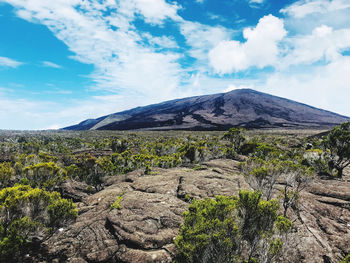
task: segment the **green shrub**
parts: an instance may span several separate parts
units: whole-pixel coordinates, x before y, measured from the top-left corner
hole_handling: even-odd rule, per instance
[[[32,187],[38,187],[43,188],[47,190],[52,190],[61,183],[67,179],[66,171],[60,168],[53,162],[45,162],[43,163],[39,163],[30,165],[23,168],[23,173],[25,177],[29,180]]]
[[[247,142],[243,144],[242,145],[240,149],[240,153],[244,155],[248,155],[253,153],[258,146],[258,143],[256,142]]]
[[[10,181],[13,177],[15,173],[15,171],[12,167],[10,162],[4,162],[0,164],[0,188],[7,187]]]
[[[245,131],[241,128],[231,128],[224,134],[223,139],[230,141],[234,150],[237,152],[240,148],[246,139],[245,138],[243,134],[243,131]]]
[[[74,220],[77,216],[77,210],[71,200],[62,199],[59,193],[55,192],[50,192],[37,188],[32,188],[27,185],[16,185],[13,187],[5,188],[0,191],[0,262],[14,262],[19,261],[27,249],[31,242],[31,237],[41,236],[43,232],[47,234],[54,231],[58,228],[65,225]]]
[[[184,222],[180,229],[179,234],[175,240],[175,244],[179,253],[177,258],[177,262],[188,262],[192,263],[213,262],[258,262],[260,258],[267,257],[271,260],[279,254],[283,245],[280,234],[288,232],[291,226],[291,222],[282,216],[278,216],[277,213],[279,206],[277,200],[263,201],[259,192],[240,191],[239,196],[228,197],[218,196],[214,199],[206,199],[199,201],[194,200],[187,210],[184,214]]]

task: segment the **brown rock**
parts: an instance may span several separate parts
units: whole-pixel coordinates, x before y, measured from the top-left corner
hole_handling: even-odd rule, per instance
[[[95,193],[96,191],[95,189],[83,182],[79,182],[71,179],[69,179],[60,185],[59,190],[61,194],[64,198],[71,199],[75,202],[81,202],[82,200],[90,195]]]
[[[79,214],[76,222],[67,228],[57,232],[44,243],[46,250],[45,259],[49,262],[72,262],[76,263],[95,262],[121,262],[125,263],[138,262],[171,262],[176,251],[173,242],[182,221],[182,214],[188,206],[187,199],[213,197],[217,195],[236,195],[240,189],[250,189],[243,176],[238,173],[237,162],[230,160],[215,160],[203,164],[204,169],[197,171],[188,168],[162,169],[156,169],[152,175],[143,175],[141,171],[136,171],[124,176],[115,176],[106,180],[107,188],[93,195],[81,196],[81,200],[78,204]],[[338,262],[341,257],[350,252],[350,182],[335,180],[323,180],[317,179],[310,188],[301,195],[300,214],[295,214],[290,210],[290,215],[294,221],[295,230],[290,236],[288,245],[284,248],[289,257],[282,262],[305,262],[309,263]],[[120,209],[111,209],[111,205],[121,194]]]

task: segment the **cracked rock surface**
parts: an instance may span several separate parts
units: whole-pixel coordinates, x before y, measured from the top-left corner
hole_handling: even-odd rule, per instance
[[[171,263],[175,252],[173,241],[177,235],[179,227],[182,222],[182,214],[189,204],[184,201],[190,198],[198,198],[213,197],[217,195],[236,195],[240,189],[250,189],[243,176],[239,174],[236,161],[228,160],[214,160],[202,165],[204,169],[196,171],[188,168],[160,169],[155,169],[151,175],[144,175],[138,170],[122,176],[109,177],[106,183],[107,187],[103,191],[87,196],[81,194],[81,201],[77,203],[79,214],[76,222],[67,228],[57,232],[44,242],[43,247],[44,252],[40,262],[72,262],[76,263],[91,262],[116,262],[127,263],[156,262]],[[317,179],[309,189],[302,194],[302,202],[300,214],[295,223],[297,231],[290,236],[293,242],[288,251],[294,258],[289,262],[337,262],[346,253],[350,253],[350,182],[333,180],[323,180]],[[120,209],[111,209],[111,205],[115,201],[117,196],[122,196],[120,203]]]

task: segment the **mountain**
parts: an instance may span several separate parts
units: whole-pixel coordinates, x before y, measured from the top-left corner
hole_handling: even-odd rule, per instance
[[[95,119],[88,119],[76,125],[64,128],[64,130],[134,130],[138,129],[149,130],[168,130],[172,129],[183,130],[225,130],[234,126],[240,126],[248,128],[304,127],[326,127],[335,125],[346,121],[350,121],[350,118],[334,113],[290,100],[249,89],[239,89],[227,93],[199,96],[173,100],[160,103],[132,109],[121,112],[108,115]]]

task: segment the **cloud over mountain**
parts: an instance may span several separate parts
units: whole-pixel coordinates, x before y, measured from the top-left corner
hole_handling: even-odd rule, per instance
[[[62,126],[75,122],[70,116],[76,115],[75,120],[79,120],[104,114],[114,107],[114,111],[123,110],[140,104],[144,105],[170,99],[220,92],[231,86],[246,86],[345,114],[350,114],[350,110],[344,98],[350,96],[349,89],[339,81],[334,81],[334,75],[348,83],[346,73],[342,70],[333,74],[328,70],[336,64],[348,68],[350,44],[350,4],[345,0],[319,0],[276,2],[270,4],[266,1],[219,1],[211,0],[186,2],[158,0],[102,0],[62,0],[52,1],[30,0],[2,0],[2,6],[11,7],[6,15],[19,23],[11,32],[16,32],[23,27],[22,22],[35,32],[35,28],[45,29],[43,36],[34,34],[32,40],[44,44],[41,37],[54,38],[64,46],[53,46],[53,50],[66,49],[64,55],[61,51],[44,53],[39,50],[32,50],[33,54],[24,54],[39,44],[24,48],[20,44],[21,36],[7,45],[23,48],[23,52],[2,53],[0,59],[4,81],[0,85],[8,89],[12,84],[25,86],[29,94],[17,88],[15,93],[2,93],[0,99],[8,101],[24,100],[35,106],[22,117],[11,113],[14,121],[7,122],[8,127],[20,127],[20,123],[25,123],[27,114],[37,117],[42,111],[43,105],[58,105],[46,108],[47,118],[42,118],[42,124],[31,128],[47,127],[57,123],[49,123],[56,116],[64,116],[59,121]],[[52,89],[71,90],[72,97],[49,96],[35,89],[47,89],[48,78],[52,84],[52,67],[57,69],[56,80]],[[41,67],[40,72],[35,72],[38,79],[28,77],[44,60],[46,67]],[[335,92],[341,95],[335,104],[333,99]],[[324,82],[316,81],[320,74]],[[21,61],[25,61],[25,66],[20,67]],[[94,107],[92,112],[84,111]],[[7,80],[7,76],[12,76],[11,80]],[[118,98],[113,104],[112,98]],[[84,66],[90,68],[83,71]],[[38,94],[33,98],[32,93]]]

